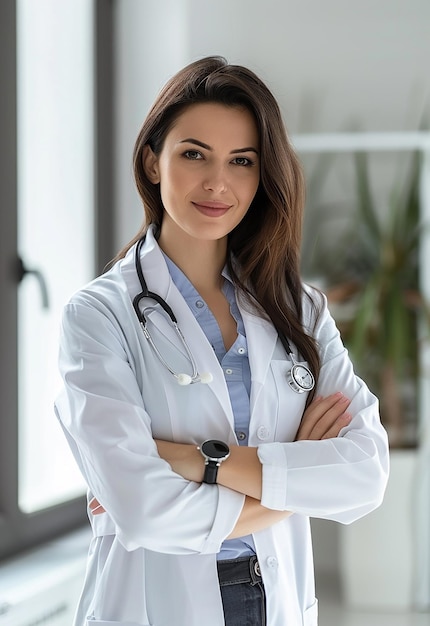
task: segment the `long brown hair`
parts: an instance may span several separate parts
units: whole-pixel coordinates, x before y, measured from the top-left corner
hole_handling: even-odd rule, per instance
[[[260,184],[249,210],[238,226],[230,233],[228,263],[233,280],[249,302],[258,308],[261,314],[268,316],[279,333],[294,342],[303,358],[307,361],[317,380],[320,368],[319,354],[315,340],[303,327],[302,306],[303,297],[310,297],[303,289],[299,270],[304,188],[302,170],[297,157],[289,142],[278,105],[272,93],[254,73],[245,67],[228,64],[223,57],[208,57],[190,64],[173,76],[160,93],[144,122],[136,141],[133,156],[135,180],[144,206],[145,220],[141,230],[114,260],[122,258],[133,244],[142,237],[151,223],[160,227],[164,212],[159,185],[154,185],[146,176],[143,164],[143,152],[145,145],[149,145],[155,154],[159,154],[167,134],[184,108],[192,104],[204,102],[216,102],[231,106],[244,106],[253,114],[258,128],[260,143]],[[318,303],[311,301],[316,312]],[[237,262],[231,265],[231,254]]]

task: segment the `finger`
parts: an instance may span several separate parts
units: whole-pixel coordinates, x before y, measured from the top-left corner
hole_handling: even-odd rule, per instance
[[[350,399],[343,397],[338,399],[338,401],[325,412],[315,424],[310,433],[309,438],[315,440],[321,439],[332,429],[339,418],[344,415],[350,403]]]
[[[106,512],[104,508],[100,505],[99,506],[91,510],[91,512],[93,515],[97,515],[102,514]]]
[[[104,508],[103,508],[95,497],[90,501],[89,506],[90,509],[92,514],[95,515],[101,514],[106,512]]]
[[[308,439],[319,440],[330,430],[337,419],[344,414],[351,401],[341,393],[337,393],[323,399],[316,403],[312,410],[304,414],[297,437],[299,440]]]
[[[339,392],[323,398],[324,397],[319,397],[311,403],[305,412],[302,418],[298,433],[297,438],[304,439],[309,438],[320,420],[331,410],[338,405],[338,408],[332,416],[332,422],[345,410],[346,406],[344,405],[342,410],[340,410],[339,402],[345,398],[342,393]]]
[[[310,434],[316,423],[318,421],[325,411],[324,406],[326,399],[321,396],[319,396],[313,400],[304,413],[301,420],[296,438],[307,438]]]
[[[339,417],[334,423],[330,429],[320,438],[322,439],[326,439],[335,438],[339,436],[340,431],[350,423],[352,419],[352,415],[349,413],[345,413]]]
[[[91,510],[99,506],[99,504],[98,500],[94,497],[90,500],[89,505],[89,507]]]

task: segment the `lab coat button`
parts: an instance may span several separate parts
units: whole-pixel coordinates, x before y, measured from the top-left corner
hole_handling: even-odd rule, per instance
[[[269,430],[264,426],[260,426],[257,431],[257,435],[258,439],[263,441],[268,439],[270,434]]]
[[[278,565],[278,561],[276,557],[272,556],[271,556],[267,558],[266,562],[269,568],[270,567],[272,569],[277,569]]]

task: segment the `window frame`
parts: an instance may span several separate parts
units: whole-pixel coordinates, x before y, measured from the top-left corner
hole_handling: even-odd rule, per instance
[[[0,4],[0,51],[3,61],[0,65],[0,81],[7,96],[2,99],[0,121],[0,138],[3,151],[2,165],[0,171],[0,285],[1,292],[0,360],[0,559],[4,559],[78,528],[88,522],[84,496],[31,514],[22,513],[18,505],[18,306],[17,197],[17,69],[16,0],[3,0]],[[100,272],[113,255],[113,140],[114,134],[113,87],[113,0],[93,0],[94,24],[95,160],[95,268]]]

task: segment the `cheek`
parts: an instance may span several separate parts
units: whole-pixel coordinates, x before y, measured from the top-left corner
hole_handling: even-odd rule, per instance
[[[161,182],[164,179],[166,186],[170,186],[176,189],[184,189],[191,186],[196,183],[197,175],[195,169],[190,168],[186,162],[176,161],[177,162],[167,164],[160,172]]]
[[[251,181],[249,181],[244,190],[244,194],[247,198],[250,204],[255,196],[257,192],[259,186],[259,182],[260,182],[259,176],[257,176]]]
[[[187,179],[184,171],[183,173],[180,168],[170,167],[165,167],[160,170],[160,189],[163,202],[167,202],[173,199],[177,199],[184,194],[187,186]]]

